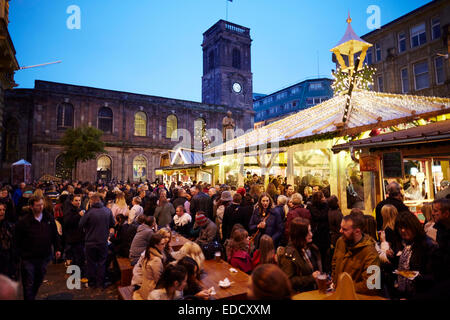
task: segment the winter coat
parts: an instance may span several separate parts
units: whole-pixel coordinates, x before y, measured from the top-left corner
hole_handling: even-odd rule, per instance
[[[332,260],[332,277],[335,287],[336,287],[338,277],[341,273],[346,272],[352,277],[355,287],[356,292],[362,294],[377,294],[376,290],[370,290],[367,285],[368,276],[367,271],[368,267],[373,265],[380,266],[380,262],[378,254],[375,248],[375,241],[369,235],[363,234],[363,238],[357,244],[352,247],[348,247],[343,236],[336,241],[336,246]]]
[[[162,274],[164,269],[163,263],[164,255],[155,248],[150,248],[150,259],[145,259],[145,256],[142,256],[139,261],[142,267],[142,281],[141,288],[137,290],[133,296],[133,299],[138,300],[147,300],[150,293],[156,286]]]
[[[5,218],[0,223],[0,274],[6,275],[16,281],[19,260],[15,239],[15,225],[11,223]]]
[[[282,218],[280,214],[279,210],[274,210],[275,208],[269,210],[269,214],[270,214],[266,221],[266,226],[264,229],[260,229],[259,235],[257,237],[255,244],[257,249],[259,247],[259,239],[262,235],[266,234],[273,238],[275,248],[277,246],[282,234],[284,231]],[[265,219],[261,214],[258,206],[254,211],[249,224],[250,234],[254,234],[258,229],[257,225]]]
[[[189,204],[188,200],[186,198],[182,197],[177,197],[173,202],[173,206],[175,209],[175,211],[177,207],[181,205],[185,209],[185,213],[186,212],[190,214],[188,210],[186,210],[190,206],[186,206],[186,201]]]
[[[401,297],[410,298],[419,293],[424,293],[428,291],[432,288],[435,283],[435,277],[436,273],[433,269],[433,257],[435,254],[437,247],[430,238],[426,236],[426,237],[421,240],[413,243],[411,248],[412,250],[411,256],[409,260],[409,270],[414,271],[419,271],[419,275],[413,280],[414,283],[412,292],[404,292],[400,293]],[[448,269],[445,271],[448,272]]]
[[[334,248],[335,247],[337,239],[341,236],[340,231],[343,215],[340,209],[339,208],[333,209],[330,208],[328,212],[328,221],[329,225],[330,237],[331,244]]]
[[[331,244],[329,227],[328,214],[328,204],[325,202],[321,202],[318,206],[311,204],[308,208],[311,214],[311,230],[313,234],[313,243],[318,246],[321,251],[327,248],[330,248]]]
[[[312,245],[309,248],[309,255],[307,251],[299,252],[290,242],[283,252],[282,249],[279,258],[279,266],[286,274],[290,280],[294,291],[301,292],[316,290],[316,282],[312,274],[315,271],[322,271],[320,252],[316,246]],[[305,254],[307,254],[311,264],[306,260]]]
[[[121,225],[117,225],[116,224],[114,237],[110,240],[114,245],[114,252],[119,256],[124,257],[128,257],[130,248],[130,243],[128,243],[127,234],[128,234],[128,230],[131,226],[126,222]]]
[[[435,253],[433,258],[434,262],[434,269],[436,273],[436,277],[439,281],[446,280],[450,279],[449,269],[450,271],[450,218],[445,220],[441,220],[435,223],[434,227],[437,231],[436,236],[436,241],[438,245],[438,248]]]
[[[252,260],[248,252],[243,250],[238,250],[233,252],[229,258],[228,257],[228,261],[233,267],[237,268],[246,273],[250,273],[253,269]]]
[[[92,205],[90,209],[81,217],[79,224],[80,228],[84,229],[85,235],[85,242],[86,246],[106,246],[110,233],[109,229],[114,227],[115,223],[111,210],[103,205],[103,203],[99,202]]]
[[[193,219],[198,211],[203,211],[207,217],[211,219],[212,217],[212,205],[212,201],[210,197],[206,194],[202,192],[199,192],[198,194],[193,197],[192,197],[190,205],[190,213]]]
[[[169,202],[162,206],[158,206],[155,211],[154,216],[156,220],[159,227],[162,227],[170,224],[172,220],[173,215],[175,214],[175,210],[173,206],[170,202]]]
[[[234,225],[239,223],[243,225],[244,220],[242,215],[242,211],[240,211],[240,205],[233,203],[227,207],[224,214],[222,224],[222,231],[223,239],[225,240],[230,238],[231,236],[231,231]]]
[[[285,226],[285,235],[286,239],[289,239],[289,228],[291,223],[294,218],[299,217],[310,220],[311,222],[311,215],[309,211],[307,209],[300,205],[295,205],[294,207],[290,208],[290,209],[287,216]]]
[[[34,259],[44,259],[50,257],[52,252],[52,244],[54,247],[54,251],[61,251],[61,242],[53,216],[44,210],[42,214],[42,218],[41,222],[35,219],[34,215],[31,213],[26,214],[16,225],[15,235],[16,242],[21,258],[25,260]]]
[[[154,232],[151,227],[144,223],[139,226],[135,235],[132,241],[129,254],[130,262],[133,267],[137,262],[140,257],[141,253],[145,251],[147,247]]]
[[[79,213],[80,209],[70,203],[70,206],[67,206],[63,216],[63,233],[66,243],[71,244],[82,243],[85,236],[83,230],[79,227],[79,223],[81,219],[81,215]]]
[[[208,220],[207,224],[203,227],[201,229],[198,237],[196,241],[199,245],[203,245],[209,243],[210,243],[217,239],[217,232],[218,232],[216,224],[209,219]]]

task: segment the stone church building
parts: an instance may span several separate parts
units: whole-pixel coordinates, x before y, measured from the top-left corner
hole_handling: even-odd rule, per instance
[[[197,149],[202,148],[201,137],[203,131],[214,128],[222,131],[222,122],[229,110],[235,122],[235,130],[238,134],[253,128],[254,114],[252,104],[251,41],[249,29],[226,21],[220,20],[203,34],[203,57],[202,102],[197,102],[59,83],[37,80],[33,89],[13,89],[5,93],[4,139],[6,143],[1,162],[0,181],[9,181],[11,163],[23,158],[32,164],[32,177],[37,180],[45,174],[65,178],[73,177],[83,181],[93,181],[99,178],[136,181],[147,179],[152,180],[156,178],[154,169],[159,167],[161,155],[179,146],[181,141],[186,146]],[[102,130],[106,153],[97,155],[97,159],[78,164],[77,172],[71,172],[64,167],[61,155],[63,148],[59,142],[67,128],[76,128],[82,126],[92,126]]]

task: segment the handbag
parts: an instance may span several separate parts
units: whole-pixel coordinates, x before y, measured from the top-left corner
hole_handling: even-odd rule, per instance
[[[214,259],[215,255],[215,254],[218,250],[222,255],[223,248],[222,250],[222,246],[218,241],[214,241],[209,243],[201,245],[201,248],[206,260],[209,260]]]

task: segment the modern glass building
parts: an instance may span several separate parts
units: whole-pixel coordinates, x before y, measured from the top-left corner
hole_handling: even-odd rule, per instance
[[[322,102],[332,97],[333,93],[331,86],[333,80],[326,78],[317,78],[303,81],[268,95],[254,94],[254,100],[253,104],[254,108],[255,116],[254,120],[255,128],[265,125],[288,115],[313,106]]]

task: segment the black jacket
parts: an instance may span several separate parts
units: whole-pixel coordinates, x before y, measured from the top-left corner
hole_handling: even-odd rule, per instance
[[[409,270],[415,271],[419,271],[419,275],[414,279],[415,284],[415,288],[414,292],[409,292],[400,295],[409,298],[410,298],[419,293],[421,294],[429,291],[435,284],[435,280],[432,262],[433,264],[432,258],[434,255],[436,250],[436,246],[429,237],[425,237],[423,240],[415,242],[412,246],[412,252],[409,264]]]
[[[80,243],[84,241],[84,234],[83,230],[79,227],[79,223],[81,219],[80,213],[80,208],[76,207],[70,203],[70,205],[67,205],[63,215],[63,235],[67,243],[70,244]]]
[[[199,192],[198,194],[194,196],[191,200],[190,207],[190,211],[191,215],[195,220],[195,216],[198,211],[202,211],[205,212],[207,217],[211,219],[212,219],[212,201],[210,197],[206,194],[202,192]]]
[[[437,231],[436,241],[438,245],[438,249],[437,249],[433,258],[434,262],[434,266],[435,274],[436,278],[440,281],[445,280],[450,280],[449,269],[450,271],[450,219],[446,219],[448,220],[439,221],[433,226]]]
[[[61,242],[53,216],[44,211],[41,222],[35,219],[33,213],[26,214],[16,225],[16,241],[21,258],[26,260],[31,259],[42,259],[47,258],[51,255],[52,244],[55,251],[61,251]]]
[[[114,237],[111,238],[111,242],[113,243],[114,247],[114,252],[118,255],[122,257],[128,258],[130,249],[131,243],[129,240],[129,232],[128,230],[133,227],[128,224],[126,222],[121,225],[116,225],[115,228],[115,232]]]
[[[398,213],[405,211],[409,211],[408,207],[400,200],[396,199],[397,198],[388,197],[388,198],[380,202],[376,207],[376,212],[377,230],[381,230],[383,223],[383,219],[381,214],[381,210],[384,205],[388,204],[392,205],[397,208]]]
[[[80,220],[79,225],[85,232],[85,242],[86,246],[100,246],[107,245],[109,234],[109,229],[115,226],[113,215],[110,209],[106,207],[100,202],[99,202],[92,205],[92,206],[84,215]]]
[[[322,202],[317,206],[312,204],[306,208],[311,212],[311,228],[313,235],[313,243],[319,247],[320,249],[330,247],[331,241],[328,217],[328,205],[326,202]]]
[[[231,236],[231,231],[234,225],[238,223],[243,225],[243,227],[245,222],[242,215],[242,214],[239,209],[240,209],[240,205],[234,204],[236,203],[231,203],[225,210],[222,223],[222,230],[223,240],[229,239]]]
[[[182,197],[178,197],[174,199],[172,204],[175,209],[175,211],[177,207],[181,205],[184,209],[184,205],[186,201],[189,201],[186,198]]]

